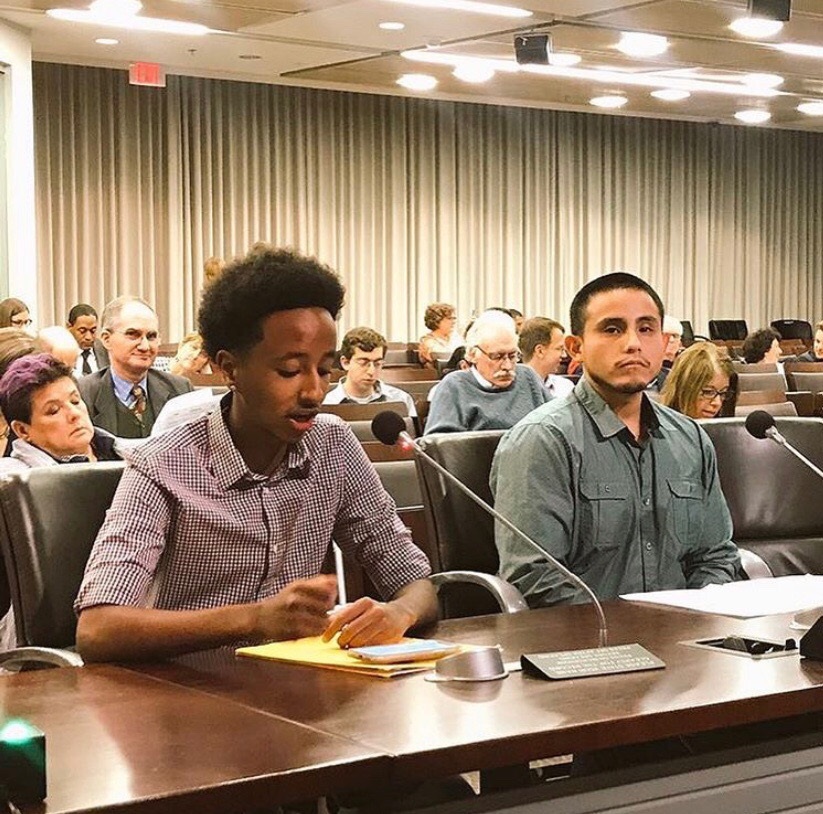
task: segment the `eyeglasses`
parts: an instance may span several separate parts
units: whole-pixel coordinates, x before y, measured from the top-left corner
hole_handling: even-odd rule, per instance
[[[31,318],[27,319],[15,319],[13,316],[11,319],[11,326],[21,328],[27,327],[31,325],[33,321]]]
[[[490,353],[486,351],[478,345],[476,348],[491,361],[495,363],[500,363],[505,360],[511,362],[517,363],[522,359],[520,351],[514,351],[506,353],[500,352],[496,352]]]
[[[727,388],[723,390],[717,390],[710,387],[700,389],[700,398],[710,401],[719,397],[724,402],[731,398],[732,394],[731,389]]]
[[[379,370],[383,368],[384,364],[384,360],[373,360],[361,358],[352,359],[352,363],[364,370],[371,366],[373,366],[375,370]]]

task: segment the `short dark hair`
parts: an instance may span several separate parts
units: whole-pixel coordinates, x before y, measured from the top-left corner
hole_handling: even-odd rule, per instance
[[[337,274],[327,266],[310,257],[302,256],[294,250],[255,246],[255,250],[229,264],[222,273],[203,293],[198,316],[199,332],[203,338],[206,353],[213,360],[221,349],[242,355],[263,339],[262,324],[265,318],[276,312],[304,308],[323,308],[336,320],[343,303],[345,290]]]
[[[658,310],[662,326],[664,314],[664,307],[662,301],[657,293],[647,282],[632,274],[625,272],[615,272],[604,275],[589,282],[578,291],[573,300],[570,309],[570,322],[572,335],[581,336],[585,326],[587,306],[594,295],[615,290],[629,289],[642,291],[650,296]]]
[[[780,334],[772,328],[763,328],[748,334],[743,343],[742,350],[743,356],[746,363],[753,364],[759,363],[764,357],[769,350],[772,344],[775,339],[780,340]]]
[[[518,342],[519,348],[523,356],[523,360],[527,363],[531,360],[537,346],[548,344],[551,340],[552,333],[557,330],[565,334],[565,327],[557,321],[543,317],[534,317],[525,321],[521,329]]]
[[[16,420],[29,423],[31,419],[31,403],[33,394],[42,387],[63,378],[72,379],[72,369],[46,352],[23,356],[11,364],[0,381],[0,408],[8,424]]]
[[[387,340],[378,332],[368,327],[356,327],[347,332],[342,341],[341,345],[340,356],[349,360],[357,348],[365,352],[370,352],[378,348],[383,348],[384,357],[388,347]]]
[[[73,306],[69,312],[67,321],[69,325],[73,325],[78,318],[85,316],[93,316],[98,319],[98,315],[96,311],[91,305],[84,303],[80,303]]]

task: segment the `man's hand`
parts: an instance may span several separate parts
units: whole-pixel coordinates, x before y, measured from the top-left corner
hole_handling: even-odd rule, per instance
[[[256,617],[253,630],[253,638],[263,641],[283,640],[322,634],[328,623],[328,611],[333,607],[337,592],[337,581],[335,576],[325,574],[308,579],[291,582],[274,596],[256,604]]]
[[[408,628],[416,622],[416,615],[404,606],[402,601],[381,602],[365,597],[343,607],[328,618],[328,625],[323,633],[323,640],[328,641],[339,633],[338,643],[340,647],[345,648],[397,642],[402,638]]]

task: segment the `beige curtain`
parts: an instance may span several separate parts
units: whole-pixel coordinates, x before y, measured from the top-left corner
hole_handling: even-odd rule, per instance
[[[421,100],[169,76],[167,89],[130,88],[125,72],[36,63],[34,75],[41,315],[59,323],[73,303],[86,300],[98,306],[119,293],[137,293],[156,304],[166,336],[175,340],[194,325],[204,259],[212,255],[231,257],[262,239],[314,254],[340,271],[349,291],[341,328],[366,323],[401,341],[423,334],[422,313],[428,301],[454,302],[463,321],[485,306],[502,305],[566,320],[571,297],[583,282],[607,270],[630,269],[655,284],[671,312],[705,331],[708,318],[746,318],[753,328],[779,317],[818,319],[823,315],[823,135],[817,134]]]

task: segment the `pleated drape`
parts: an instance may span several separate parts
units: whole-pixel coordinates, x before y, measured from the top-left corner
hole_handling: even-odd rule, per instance
[[[753,327],[781,317],[823,317],[823,135],[817,134],[390,97],[171,76],[166,89],[131,88],[122,71],[37,63],[34,71],[40,306],[43,321],[62,322],[71,304],[85,300],[99,306],[120,293],[138,293],[156,304],[165,336],[175,340],[194,324],[205,258],[232,257],[260,239],[310,252],[339,271],[349,290],[341,327],[368,324],[401,341],[421,335],[424,305],[437,299],[455,303],[463,322],[477,309],[500,304],[567,321],[568,303],[581,283],[607,270],[632,270],[655,284],[670,311],[704,331],[708,318],[746,318]]]

